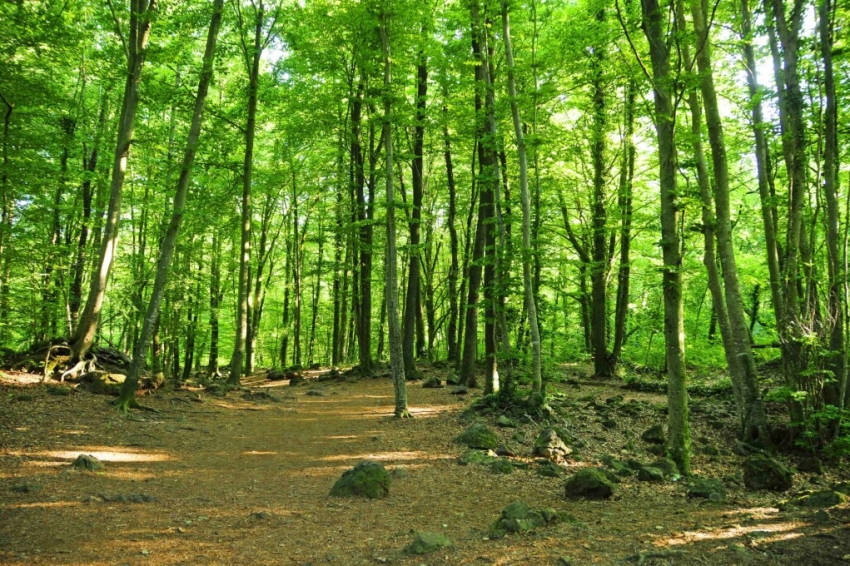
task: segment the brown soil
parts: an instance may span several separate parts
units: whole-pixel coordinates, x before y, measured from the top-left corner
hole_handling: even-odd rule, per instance
[[[850,561],[850,508],[833,508],[818,521],[814,511],[779,512],[776,505],[789,494],[753,494],[729,483],[729,500],[722,503],[686,499],[681,481],[655,485],[624,479],[613,500],[603,502],[563,500],[563,480],[537,476],[530,452],[537,425],[521,424],[526,444],[513,443],[531,468],[500,476],[481,466],[460,466],[455,461],[463,449],[451,441],[470,422],[458,417],[470,399],[411,383],[408,390],[414,419],[393,420],[392,384],[385,378],[286,387],[287,382],[247,381],[253,391],[272,391],[281,401],[246,401],[238,391],[219,398],[195,391],[158,392],[142,399],[158,413],[138,412],[122,418],[108,404],[109,398],[76,391],[67,396],[52,395],[29,374],[0,374],[0,564],[25,565],[38,563],[163,565],[180,564],[612,564],[625,562],[651,564],[836,564]],[[616,430],[604,429],[588,410],[575,408],[571,426],[589,444],[569,466],[594,466],[600,454],[617,453],[634,436],[632,456],[650,462],[637,435],[652,422],[662,421],[656,410],[637,417],[619,417]],[[344,470],[365,459],[379,460],[395,473],[389,498],[376,501],[330,498],[327,492]],[[576,519],[499,540],[487,540],[488,529],[505,505],[518,499],[536,508],[551,507]],[[741,459],[728,452],[733,443],[731,431],[711,429],[696,416],[693,434],[722,448],[721,457],[694,456],[694,472],[719,478],[737,471]],[[406,556],[402,551],[417,530],[441,533],[452,539],[453,547],[424,556]],[[566,387],[566,402],[591,395],[601,400],[625,391],[611,385]],[[80,453],[93,454],[106,464],[103,472],[73,472],[68,464]],[[794,490],[840,479],[797,474]],[[663,403],[660,395],[625,392],[627,398]],[[506,443],[518,431],[498,429]],[[320,386],[324,397],[306,394]]]

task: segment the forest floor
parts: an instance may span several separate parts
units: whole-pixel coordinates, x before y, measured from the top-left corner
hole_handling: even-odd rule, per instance
[[[529,461],[530,467],[503,476],[478,465],[460,466],[457,461],[464,448],[452,440],[477,417],[463,414],[472,395],[452,395],[451,388],[423,389],[420,382],[407,386],[413,419],[393,420],[393,386],[387,377],[321,383],[309,378],[301,388],[264,380],[262,375],[244,381],[251,392],[272,392],[280,401],[249,400],[242,391],[216,397],[196,390],[158,391],[141,399],[157,411],[121,416],[108,404],[111,398],[80,391],[63,396],[50,394],[34,374],[0,373],[0,563],[8,566],[48,563],[99,565],[243,564],[247,565],[472,564],[831,564],[850,563],[850,508],[841,506],[817,513],[813,510],[779,511],[779,504],[792,494],[746,491],[735,478],[743,458],[733,455],[734,425],[727,401],[694,398],[693,435],[699,446],[718,446],[720,455],[695,454],[694,473],[726,480],[728,499],[722,502],[686,498],[683,481],[651,484],[625,478],[608,501],[564,500],[562,479],[538,476],[531,451],[538,425],[529,421],[514,429],[496,429],[502,440],[516,448],[516,462]],[[639,434],[652,424],[663,422],[664,395],[623,390],[620,382],[596,383],[581,376],[570,385],[557,386],[557,402],[569,408],[565,424],[587,444],[567,462],[571,469],[597,464],[604,453],[651,461]],[[363,459],[378,460],[393,472],[389,497],[378,500],[330,498],[328,492],[342,472]],[[519,499],[533,508],[552,507],[571,520],[490,541],[488,531],[506,505]],[[617,416],[616,428],[603,427],[594,407],[617,395],[641,401],[642,412]],[[418,531],[440,533],[452,540],[452,546],[424,556],[409,556],[402,551]],[[797,473],[792,493],[849,477],[847,470],[819,475]],[[105,464],[102,472],[75,472],[69,465],[79,454],[93,454]],[[426,370],[444,378],[447,370]]]

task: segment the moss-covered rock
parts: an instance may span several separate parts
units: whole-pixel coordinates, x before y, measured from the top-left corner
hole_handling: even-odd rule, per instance
[[[526,504],[522,502],[514,502],[505,507],[499,518],[491,527],[489,534],[489,538],[501,538],[510,533],[519,533],[529,531],[539,527],[542,527],[557,521],[557,514],[554,509],[546,509],[539,511],[533,510]]]
[[[422,386],[424,388],[440,388],[444,387],[443,383],[437,376],[432,376],[425,380]]]
[[[546,477],[561,478],[565,472],[564,468],[554,462],[547,459],[542,462],[539,465],[536,469],[536,474]]]
[[[565,485],[565,498],[609,499],[613,494],[614,490],[614,485],[599,469],[584,468],[573,475],[568,479]]]
[[[495,449],[499,443],[499,438],[495,433],[485,425],[477,423],[468,428],[455,439],[455,442],[464,444],[470,448],[483,449]]]
[[[442,548],[448,547],[452,545],[451,541],[446,537],[438,533],[422,532],[417,532],[414,541],[409,544],[403,551],[408,554],[422,555],[434,552]]]
[[[391,482],[391,478],[384,466],[377,462],[367,460],[358,464],[344,473],[336,482],[330,492],[330,496],[347,497],[364,497],[372,499],[384,498],[388,495]]]
[[[661,470],[665,477],[669,479],[677,477],[680,474],[677,466],[670,458],[660,458],[649,464],[649,466]]]
[[[654,483],[664,482],[665,476],[662,470],[658,468],[650,466],[643,466],[638,472],[637,477],[639,481]]]
[[[849,502],[850,498],[846,495],[831,489],[802,492],[787,502],[787,506],[824,509]]]
[[[117,396],[126,378],[123,374],[100,372],[94,372],[88,386],[89,391],[95,394],[110,395]]]
[[[796,467],[798,471],[803,472],[819,474],[823,474],[824,470],[822,461],[816,457],[812,456],[802,458],[799,460]]]
[[[497,419],[495,424],[500,427],[507,428],[516,428],[516,424],[513,420],[508,417],[504,415],[500,415]]]
[[[514,467],[510,461],[506,458],[497,458],[489,464],[490,469],[493,473],[502,474],[510,474],[514,472]]]
[[[793,484],[793,473],[781,463],[773,459],[760,454],[756,454],[747,458],[744,463],[744,472],[743,477],[745,486],[752,490],[760,490],[783,491],[790,489]]]
[[[719,479],[692,477],[688,485],[687,496],[690,498],[700,498],[718,500],[724,500],[726,497],[725,485]]]
[[[458,459],[458,463],[462,465],[484,465],[489,464],[495,460],[496,460],[496,454],[491,450],[483,451],[485,450],[469,449],[462,454]]]
[[[662,445],[666,442],[666,437],[663,425],[659,424],[653,426],[645,431],[641,436],[642,440],[648,443],[658,445]]]
[[[104,467],[101,461],[92,455],[80,454],[71,465],[73,469],[88,471],[100,471]]]
[[[568,447],[554,428],[544,428],[538,435],[534,443],[534,454],[552,460],[559,460],[564,458],[572,453],[572,449]]]

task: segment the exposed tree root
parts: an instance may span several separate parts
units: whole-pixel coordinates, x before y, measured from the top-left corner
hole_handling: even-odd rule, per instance
[[[64,379],[75,380],[87,373],[95,371],[97,364],[97,358],[94,354],[90,354],[91,358],[87,359],[79,360],[73,367],[67,370],[60,375],[60,382],[64,382]]]
[[[141,404],[134,398],[122,399],[120,398],[115,401],[115,405],[119,413],[125,415],[129,414],[131,409],[134,409],[148,412],[159,413],[158,410]]]

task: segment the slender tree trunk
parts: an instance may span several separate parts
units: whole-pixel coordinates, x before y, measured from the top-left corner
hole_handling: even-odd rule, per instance
[[[324,226],[320,221],[319,236],[319,242],[316,263],[311,310],[311,323],[308,347],[308,365],[314,364],[314,349],[316,340],[319,302],[321,291],[321,281],[323,269],[324,243],[325,238],[324,231]]]
[[[127,74],[112,171],[109,204],[104,227],[97,270],[92,278],[85,308],[71,340],[71,345],[74,357],[81,360],[86,356],[93,343],[97,331],[109,274],[117,251],[119,222],[121,214],[121,197],[130,149],[134,136],[135,115],[138,105],[142,69],[147,51],[151,22],[151,15],[156,9],[156,0],[131,0],[129,34],[127,44]]]
[[[828,332],[829,366],[835,381],[826,385],[825,401],[840,408],[845,404],[840,392],[846,390],[846,379],[847,351],[844,347],[844,311],[842,282],[845,275],[842,269],[839,247],[840,214],[837,195],[838,144],[837,129],[837,106],[836,89],[832,59],[835,5],[832,0],[821,0],[818,8],[821,57],[823,65],[825,107],[823,113],[824,138],[823,143],[823,191],[826,203],[826,239],[828,274]]]
[[[634,80],[630,79],[626,88],[626,92],[624,108],[624,128],[621,169],[619,182],[618,201],[621,216],[620,225],[620,257],[618,271],[618,281],[615,313],[614,342],[611,358],[612,372],[616,373],[616,369],[620,361],[625,340],[629,303],[631,227],[632,219],[632,188],[634,173],[635,155],[636,151],[633,139],[634,133],[634,117],[636,84]]]
[[[607,349],[608,325],[607,289],[607,267],[608,269],[606,170],[605,152],[606,146],[606,113],[605,86],[603,74],[607,45],[598,44],[593,47],[592,68],[593,114],[592,137],[593,176],[592,259],[590,267],[591,291],[591,339],[593,348],[594,368],[595,375],[601,377],[610,377],[612,372]],[[596,11],[595,18],[601,34],[604,29],[606,16],[604,8],[600,8]]]
[[[187,194],[201,130],[205,102],[213,72],[215,49],[223,11],[223,0],[215,0],[204,55],[197,95],[179,179],[174,200],[172,216],[160,249],[155,281],[142,329],[127,376],[122,386],[118,401],[118,408],[125,411],[135,404],[134,397],[140,372],[144,365],[151,339],[155,331],[159,315],[159,308],[167,282],[173,255],[185,208]]]
[[[711,48],[706,20],[707,9],[703,0],[691,0],[691,11],[698,44],[696,58],[700,74],[700,83],[711,150],[715,184],[715,197],[717,240],[732,341],[735,355],[740,362],[740,393],[742,401],[742,434],[744,441],[757,441],[766,446],[771,444],[763,405],[758,386],[758,377],[745,316],[736,262],[731,221],[730,188],[726,148],[716,91],[714,85],[711,58]]]
[[[477,142],[479,167],[479,196],[478,217],[472,254],[472,260],[469,269],[463,356],[461,364],[460,381],[470,387],[477,387],[475,368],[478,342],[478,306],[482,275],[482,264],[485,260],[487,242],[493,243],[492,228],[489,219],[493,218],[494,198],[493,192],[494,172],[498,167],[491,148],[484,141],[487,134],[487,120],[483,114],[484,108],[483,95],[486,96],[487,84],[484,68],[487,64],[486,45],[482,45],[478,1],[472,2],[472,44],[477,63],[475,69],[476,84],[475,105],[478,122]],[[494,355],[492,329],[488,333],[485,326],[485,347],[487,354]],[[494,358],[488,358],[487,376],[492,381]],[[497,175],[494,182],[498,182]]]
[[[243,372],[246,343],[248,338],[249,282],[249,271],[251,256],[251,240],[253,213],[252,208],[252,182],[253,160],[257,105],[260,60],[262,52],[262,37],[264,18],[264,9],[262,0],[260,0],[255,16],[253,49],[245,48],[243,55],[245,59],[246,69],[249,75],[247,121],[245,131],[245,139],[246,143],[243,167],[242,184],[240,261],[237,300],[236,334],[233,354],[231,358],[230,373],[227,382],[229,386],[239,386]]]
[[[537,309],[532,277],[532,264],[530,255],[532,250],[531,233],[531,207],[528,183],[528,170],[526,150],[521,117],[517,100],[516,83],[514,73],[514,65],[507,0],[501,0],[503,27],[503,37],[508,73],[508,92],[511,102],[511,110],[516,138],[520,175],[520,196],[522,207],[522,256],[524,296],[530,331],[532,350],[532,399],[535,404],[542,404],[543,398],[541,359],[541,340],[537,317]]]
[[[0,92],[0,98],[7,108],[4,114],[3,139],[2,153],[3,165],[2,176],[0,176],[0,189],[2,193],[0,227],[0,345],[5,345],[9,337],[8,327],[9,323],[9,305],[10,271],[8,250],[11,236],[12,216],[12,204],[15,198],[11,193],[9,174],[10,169],[9,148],[11,142],[10,127],[14,105],[10,102]]]
[[[354,194],[356,201],[356,212],[358,243],[357,287],[356,292],[357,299],[356,308],[357,319],[356,324],[359,353],[360,372],[364,375],[370,375],[372,370],[371,343],[371,288],[372,246],[371,201],[367,203],[364,165],[364,155],[361,138],[363,93],[364,86],[362,82],[352,103],[352,147],[351,151],[354,164]]]
[[[712,314],[710,323],[709,340],[713,339],[715,333],[711,329],[719,326],[727,365],[733,388],[739,420],[742,424],[744,412],[741,385],[743,377],[743,367],[730,325],[730,321],[716,253],[716,233],[718,221],[715,215],[714,199],[710,185],[711,181],[703,147],[702,134],[702,110],[696,86],[688,89],[688,103],[691,115],[691,140],[702,207],[702,227],[704,242],[703,262],[706,268],[709,289],[712,300]],[[684,31],[685,21],[684,2],[677,1],[677,26]],[[682,50],[686,67],[692,68],[693,64],[689,44],[683,43]],[[702,48],[698,41],[698,49]]]
[[[659,151],[659,175],[661,195],[661,213],[663,269],[664,329],[668,386],[668,428],[667,451],[684,475],[690,474],[690,432],[688,420],[688,401],[686,385],[681,271],[682,265],[679,228],[679,200],[677,186],[677,160],[675,144],[675,108],[670,67],[670,45],[666,29],[666,8],[661,7],[658,0],[642,0],[643,28],[649,44],[653,80],[655,120]]]
[[[405,367],[402,349],[402,339],[399,321],[399,311],[397,269],[397,258],[393,175],[392,104],[392,88],[388,14],[385,6],[382,6],[380,32],[383,50],[384,74],[384,110],[383,135],[385,147],[387,215],[386,219],[387,251],[385,270],[385,292],[389,332],[390,357],[395,395],[395,418],[405,418],[411,416],[408,410],[405,377]]]
[[[87,154],[85,143],[83,147],[83,160],[84,178],[81,185],[82,199],[82,217],[80,231],[71,276],[71,286],[69,296],[69,309],[72,326],[76,326],[82,301],[82,285],[86,262],[86,254],[91,225],[93,192],[92,181],[96,174],[101,134],[105,123],[107,110],[106,98],[104,95],[101,105],[96,129],[94,145],[91,152]]]
[[[418,56],[417,75],[416,122],[414,127],[413,142],[412,177],[412,210],[409,228],[409,241],[407,289],[405,299],[403,334],[403,353],[406,378],[411,380],[420,378],[421,374],[416,368],[416,353],[414,349],[415,328],[420,294],[420,251],[421,215],[423,184],[423,152],[428,71],[427,70],[427,56],[421,50]],[[423,34],[427,31],[423,26]]]
[[[209,296],[210,313],[209,317],[210,333],[210,347],[208,367],[208,375],[212,377],[220,377],[219,364],[219,314],[222,297],[221,286],[221,240],[217,230],[213,229],[213,234],[210,269],[210,283]]]
[[[447,330],[448,354],[448,361],[453,362],[458,362],[458,343],[457,339],[459,304],[460,300],[458,294],[459,264],[458,260],[459,244],[456,225],[457,209],[457,199],[451,150],[451,140],[448,127],[448,104],[444,101],[443,114],[444,157],[446,166],[447,183],[449,194],[449,211],[448,224],[450,240],[450,249],[451,261],[448,275],[449,297],[449,318]],[[444,98],[448,99],[448,90],[444,87]]]
[[[771,298],[778,329],[784,324],[784,302],[781,278],[780,256],[777,233],[776,212],[774,201],[775,194],[771,189],[771,176],[768,145],[766,137],[761,101],[760,87],[757,81],[755,56],[751,34],[751,20],[748,0],[741,0],[743,46],[748,86],[752,108],[752,117],[759,192],[765,239],[768,271],[770,276]]]
[[[803,340],[808,331],[800,309],[799,277],[807,178],[806,140],[803,113],[803,99],[797,66],[800,40],[799,35],[803,20],[804,4],[802,0],[795,0],[789,20],[786,16],[784,3],[780,0],[763,0],[770,34],[775,29],[782,47],[781,62],[775,59],[783,149],[789,181],[787,225],[782,280],[784,302],[782,327],[778,325],[783,352],[784,371],[787,385],[794,390],[802,390],[805,365]],[[791,401],[791,421],[797,423],[803,422],[802,408],[798,403]]]

